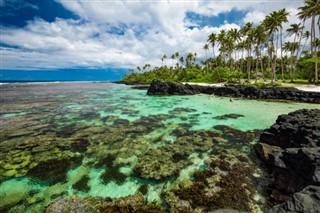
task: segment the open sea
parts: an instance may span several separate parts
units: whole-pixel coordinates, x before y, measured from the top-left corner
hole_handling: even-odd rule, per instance
[[[306,103],[278,102],[221,97],[205,95],[181,96],[146,96],[146,90],[135,90],[125,85],[101,82],[48,82],[27,84],[1,84],[0,89],[0,212],[43,212],[48,204],[61,197],[103,197],[118,198],[141,193],[146,202],[162,206],[173,213],[178,203],[184,203],[191,212],[203,212],[220,208],[252,212],[261,212],[268,207],[268,202],[265,198],[268,193],[265,189],[269,177],[252,150],[253,146],[257,141],[262,130],[271,126],[279,115],[303,108],[320,108],[319,105]]]

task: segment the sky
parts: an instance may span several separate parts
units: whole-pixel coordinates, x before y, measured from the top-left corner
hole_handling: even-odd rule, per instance
[[[169,56],[177,51],[182,55],[186,55],[190,52],[197,52],[199,59],[204,58],[205,54],[203,47],[210,33],[217,33],[222,29],[239,28],[249,21],[257,24],[268,14],[272,11],[284,8],[290,12],[289,23],[283,26],[285,30],[290,24],[300,22],[296,17],[297,8],[303,5],[303,0],[208,0],[204,1],[186,0],[49,0],[0,0],[0,44],[1,58],[0,65],[2,70],[0,77],[7,76],[10,70],[18,71],[20,70],[37,72],[51,70],[80,70],[84,69],[91,70],[100,70],[104,69],[109,72],[141,66],[148,63],[155,67],[161,65],[161,57],[165,54]]]

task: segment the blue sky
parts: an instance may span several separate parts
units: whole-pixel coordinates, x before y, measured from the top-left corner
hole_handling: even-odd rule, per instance
[[[63,69],[76,70],[80,68],[92,70],[130,68],[149,63],[155,66],[161,65],[161,58],[163,54],[170,55],[178,50],[183,55],[189,52],[197,52],[200,59],[206,56],[203,47],[211,31],[217,33],[222,29],[239,28],[245,23],[251,21],[257,23],[262,20],[265,15],[271,12],[285,7],[291,13],[290,23],[298,22],[294,16],[299,6],[303,5],[303,0],[279,0],[275,1],[265,0],[226,0],[196,1],[190,0],[186,1],[180,0],[128,0],[124,1],[106,0],[93,1],[75,0],[0,0],[0,30],[1,70],[58,70]]]

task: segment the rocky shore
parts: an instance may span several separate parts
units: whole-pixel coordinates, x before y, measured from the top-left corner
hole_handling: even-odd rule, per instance
[[[206,94],[221,96],[234,97],[239,97],[255,99],[264,99],[287,100],[300,102],[313,103],[320,103],[320,93],[316,92],[312,92],[302,91],[295,88],[265,88],[238,86],[232,86],[218,87],[198,85],[194,85],[184,84],[173,82],[167,82],[156,80],[151,83],[147,93],[149,95],[192,95],[201,93]]]
[[[303,109],[284,115],[280,115],[276,121],[276,123],[266,130],[260,136],[260,142],[255,145],[255,150],[260,157],[268,166],[272,174],[273,180],[271,197],[275,200],[282,203],[269,210],[269,213],[288,212],[320,212],[320,109],[308,110]]]

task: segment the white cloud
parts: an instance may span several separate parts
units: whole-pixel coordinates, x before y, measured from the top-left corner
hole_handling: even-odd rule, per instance
[[[211,16],[234,9],[249,11],[241,22],[247,22],[251,21],[258,22],[269,12],[285,7],[292,12],[304,2],[300,1],[278,1],[274,2],[264,1],[178,1],[118,1],[102,0],[98,1],[64,0],[55,0],[82,18],[78,20],[57,19],[51,23],[38,19],[29,22],[25,28],[1,28],[1,42],[13,47],[1,49],[2,59],[1,69],[61,68],[82,66],[95,67],[133,67],[147,63],[160,66],[162,54],[170,55],[178,51],[185,56],[189,52],[197,52],[200,59],[205,57],[203,46],[206,42],[208,35],[212,32],[218,33],[222,29],[241,28],[236,23],[226,23],[222,26],[214,27],[207,26],[202,28],[196,27],[192,29],[188,29],[189,23],[186,19],[186,13],[191,11],[199,14]],[[123,34],[112,33],[113,26],[123,30]],[[289,21],[297,21],[292,16]]]

